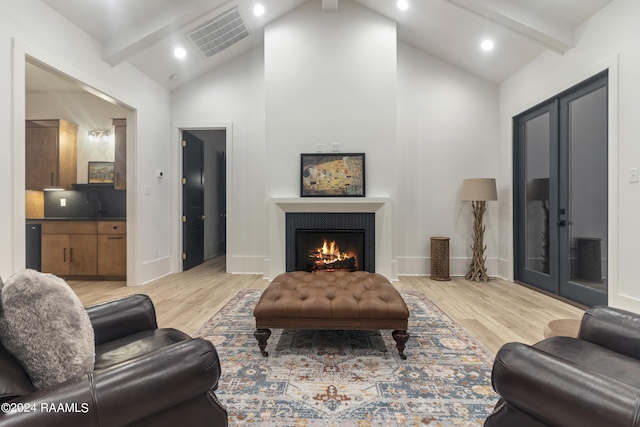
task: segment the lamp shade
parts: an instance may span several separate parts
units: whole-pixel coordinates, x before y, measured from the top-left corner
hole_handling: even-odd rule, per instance
[[[529,181],[527,196],[527,200],[532,200],[549,201],[549,178],[536,178]]]
[[[461,199],[464,201],[493,201],[497,200],[497,195],[496,180],[493,178],[477,178],[473,179],[464,179],[461,194]]]

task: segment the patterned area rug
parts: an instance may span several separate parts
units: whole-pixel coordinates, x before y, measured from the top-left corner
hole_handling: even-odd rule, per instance
[[[267,346],[268,358],[262,357],[253,334],[255,323],[252,313],[262,290],[244,290],[237,293],[224,308],[195,332],[194,336],[209,339],[217,348],[222,364],[222,375],[216,395],[229,410],[229,426],[300,427],[363,427],[416,426],[460,427],[481,426],[497,401],[497,397],[491,388],[490,377],[493,355],[423,294],[417,291],[401,293],[410,310],[409,330],[410,336],[405,353],[408,359],[400,359],[390,331],[331,331],[273,330]]]

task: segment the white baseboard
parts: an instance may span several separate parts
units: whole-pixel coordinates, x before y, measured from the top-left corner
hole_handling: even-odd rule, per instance
[[[265,259],[264,255],[260,256],[234,255],[231,256],[227,253],[227,272],[234,274],[264,274],[265,263]]]
[[[431,257],[397,257],[398,269],[398,275],[403,276],[427,276],[431,274]],[[449,266],[450,276],[465,276],[469,270],[469,266],[471,262],[471,258],[466,258],[459,257],[455,258],[450,258]],[[499,260],[495,258],[487,258],[485,263],[488,275],[493,276],[498,275],[502,277],[499,273]]]
[[[171,268],[171,257],[166,257],[152,260],[144,263],[140,266],[139,271],[139,284],[142,285],[172,273]]]
[[[264,274],[266,279],[273,279],[267,275],[270,264],[270,259],[262,256],[227,256],[227,271],[234,274]],[[431,274],[430,257],[398,257],[392,264],[392,280],[399,276],[427,276]],[[450,276],[465,276],[468,271],[471,260],[471,258],[450,258]],[[490,276],[495,276],[504,277],[501,270],[505,261],[494,258],[487,258],[486,263],[487,271]]]
[[[513,281],[514,276],[513,273],[513,268],[509,260],[503,259],[499,259],[497,260],[498,268],[498,276],[506,280]]]

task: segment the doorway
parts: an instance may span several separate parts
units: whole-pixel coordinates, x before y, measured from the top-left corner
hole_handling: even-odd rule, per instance
[[[584,305],[606,304],[608,299],[607,267],[608,255],[608,75],[605,71],[514,118],[514,220],[515,276],[517,280]]]
[[[135,198],[126,188],[126,172],[135,176],[136,110],[124,103],[27,53],[16,53],[15,62],[24,61],[24,116],[20,126],[24,128],[26,119],[25,137],[18,149],[24,153],[25,191],[26,208],[24,218],[27,223],[25,243],[26,266],[45,272],[91,280],[117,280],[137,284],[137,265],[126,260],[134,259],[136,238],[126,238],[126,234],[135,235],[135,218],[127,218],[127,211],[136,205]],[[108,221],[114,223],[119,232],[109,236],[100,233],[84,240],[83,250],[61,247],[64,255],[66,250],[78,254],[77,260],[69,259],[67,266],[73,261],[77,264],[68,272],[64,265],[64,257],[49,249],[56,246],[56,240],[61,234],[52,218],[74,221],[95,218],[99,230],[104,230]],[[52,136],[60,148],[61,133],[56,133],[64,130],[68,149],[63,156],[54,150],[51,154],[53,168],[48,174],[49,182],[33,182],[32,177],[40,175],[33,169],[43,169],[43,156],[39,152],[39,145],[48,140],[44,135]],[[111,168],[111,175],[103,178],[90,173],[91,166]],[[62,189],[58,191],[44,191],[53,186]],[[62,169],[66,171],[67,179],[62,179]],[[80,245],[78,238],[70,241]],[[59,179],[54,179],[56,168]],[[66,124],[54,127],[56,122]]]
[[[208,129],[190,130],[182,129],[182,175],[183,179],[182,190],[182,266],[183,272],[198,265],[205,260],[226,253],[226,153],[227,133],[226,129]]]

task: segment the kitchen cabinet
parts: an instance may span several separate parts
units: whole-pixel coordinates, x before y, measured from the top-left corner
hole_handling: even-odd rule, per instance
[[[63,276],[95,276],[97,272],[97,261],[98,257],[97,246],[97,228],[95,222],[75,221],[67,222],[46,222],[42,224],[42,272]]]
[[[112,123],[114,127],[115,158],[114,169],[114,188],[117,190],[126,190],[126,182],[127,178],[126,173],[126,119],[112,119]]]
[[[126,276],[126,223],[122,221],[105,221],[103,222],[98,222],[98,276]]]
[[[120,280],[126,276],[126,221],[52,221],[42,220],[42,272],[54,274],[63,277],[71,277],[77,279],[84,279],[107,278]]]
[[[27,120],[26,125],[25,153],[26,159],[26,190],[40,190],[54,188],[70,190],[77,179],[77,137],[78,125],[63,120]]]
[[[69,238],[69,234],[43,234],[41,239],[41,271],[45,273],[50,273],[56,275],[63,276],[69,274],[68,256]]]

